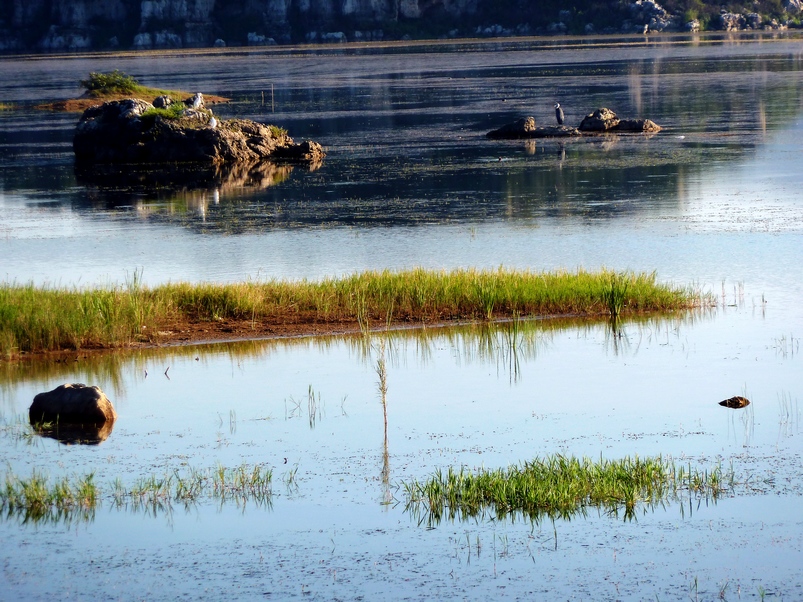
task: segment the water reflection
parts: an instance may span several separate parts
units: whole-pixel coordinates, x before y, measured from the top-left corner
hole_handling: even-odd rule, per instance
[[[231,504],[245,512],[249,505],[264,510],[271,510],[273,502],[273,469],[260,464],[252,465],[243,464],[235,468],[217,467],[204,470],[184,468],[143,477],[126,486],[119,478],[106,486],[95,483],[95,472],[82,476],[66,477],[53,481],[45,474],[34,470],[29,478],[23,478],[9,471],[5,473],[4,487],[0,492],[0,518],[17,521],[23,524],[62,524],[69,527],[77,523],[90,523],[107,502],[112,509],[154,517],[165,517],[171,523],[175,507],[181,507],[187,513],[198,509],[203,503],[214,502],[220,511],[225,506]]]
[[[647,340],[680,336],[680,327],[712,319],[716,314],[716,309],[708,308],[667,315],[636,316],[619,319],[613,327],[608,318],[518,318],[502,321],[388,330],[384,328],[359,334],[284,338],[123,350],[74,355],[71,359],[50,360],[42,359],[0,363],[0,391],[10,400],[19,386],[27,383],[47,388],[53,381],[69,379],[104,383],[103,389],[112,389],[116,398],[126,395],[126,378],[138,383],[163,370],[178,358],[189,358],[203,363],[224,355],[235,365],[246,359],[266,359],[280,350],[309,347],[324,351],[344,345],[367,366],[381,359],[393,366],[401,356],[411,351],[423,367],[428,364],[435,350],[445,345],[452,348],[455,362],[459,365],[494,365],[499,373],[508,375],[511,382],[518,382],[522,362],[536,360],[539,354],[548,349],[553,336],[561,331],[576,330],[583,336],[592,337],[605,332],[606,344],[616,354],[637,354],[640,345],[631,346],[626,340],[631,337]],[[326,406],[320,395],[310,386],[307,399],[297,400],[291,397],[285,400],[285,418],[302,417],[302,404],[306,404],[311,428],[322,418]],[[386,346],[380,355],[378,345]]]
[[[38,435],[56,440],[67,445],[98,445],[107,439],[111,434],[113,430],[115,422],[113,419],[102,424],[90,424],[86,425],[51,423],[40,423],[32,422],[31,426]]]
[[[194,215],[204,221],[211,206],[217,206],[234,198],[239,199],[255,195],[268,188],[286,182],[295,166],[268,162],[253,162],[210,166],[192,165],[173,165],[165,167],[147,166],[108,166],[76,167],[76,177],[78,184],[84,186],[86,202],[96,209],[112,209],[130,206],[140,216],[146,219],[161,214],[171,215],[177,218]],[[317,169],[318,165],[311,165],[309,170]]]
[[[174,173],[72,173],[71,134],[76,117],[18,111],[0,121],[0,185],[8,195],[18,195],[39,207],[43,192],[56,208],[70,206],[112,219],[119,217],[108,209],[136,206],[146,221],[156,212],[169,223],[208,233],[256,232],[273,229],[328,225],[405,225],[459,220],[564,218],[607,219],[648,213],[665,208],[682,212],[689,180],[702,179],[719,164],[739,162],[759,148],[771,133],[788,129],[800,112],[800,53],[752,47],[753,54],[719,55],[708,46],[705,56],[686,49],[648,44],[636,49],[602,45],[593,60],[572,46],[538,55],[541,44],[510,42],[502,54],[486,51],[494,46],[470,45],[471,53],[461,53],[459,45],[441,46],[424,66],[404,48],[323,52],[320,60],[299,70],[299,55],[283,57],[280,81],[265,77],[264,61],[249,56],[214,56],[215,72],[235,88],[247,81],[254,89],[236,89],[237,102],[221,107],[223,115],[280,123],[296,136],[321,140],[332,152],[318,177],[291,177],[287,168],[238,167],[229,173],[190,171],[177,179]],[[609,106],[622,115],[649,116],[668,128],[656,137],[614,137],[597,140],[497,143],[484,140],[485,131],[528,113],[545,123],[550,117],[534,99],[549,96],[568,79],[576,82],[568,105],[576,119],[599,106]],[[182,81],[196,64],[206,72],[210,58],[188,57],[173,65],[160,65],[159,72]],[[276,113],[255,100],[266,84],[276,83]],[[373,54],[371,61],[342,63],[339,54]],[[70,85],[86,74],[75,71]],[[153,202],[169,203],[166,210]]]

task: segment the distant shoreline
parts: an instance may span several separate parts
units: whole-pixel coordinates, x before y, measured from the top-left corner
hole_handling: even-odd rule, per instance
[[[348,42],[339,44],[323,43],[313,43],[266,46],[233,46],[220,48],[192,47],[172,49],[171,56],[248,55],[272,55],[281,56],[299,54],[313,55],[335,53],[341,53],[345,50],[369,50],[459,46],[476,46],[480,51],[484,47],[506,44],[531,44],[537,47],[542,44],[545,49],[596,48],[607,48],[639,46],[683,45],[692,42],[696,44],[715,44],[725,41],[737,40],[744,41],[778,42],[803,39],[803,29],[789,29],[778,31],[732,31],[710,30],[699,32],[665,32],[644,34],[626,33],[571,35],[540,35],[497,37],[471,37],[448,39],[393,40]],[[99,49],[56,52],[41,51],[37,52],[27,51],[12,52],[0,50],[0,60],[19,60],[34,61],[60,59],[76,59],[83,60],[92,58],[164,56],[165,49]]]

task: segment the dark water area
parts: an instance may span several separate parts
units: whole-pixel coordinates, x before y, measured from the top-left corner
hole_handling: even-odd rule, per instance
[[[0,363],[0,456],[10,472],[24,477],[39,469],[54,477],[93,473],[104,491],[148,477],[246,463],[274,470],[271,503],[202,501],[192,505],[116,506],[108,492],[93,515],[34,522],[11,512],[0,520],[0,599],[104,598],[351,599],[797,599],[803,597],[803,560],[800,332],[803,328],[803,41],[794,35],[758,34],[473,42],[0,59],[0,101],[18,105],[0,112],[0,280],[73,286],[123,283],[139,270],[145,283],[320,278],[369,269],[436,268],[615,269],[657,272],[657,278],[715,294],[717,307],[704,312],[627,321],[617,335],[604,323],[532,321],[514,336],[508,324],[401,332],[383,337],[302,338],[70,357],[58,362]],[[76,171],[70,141],[79,116],[34,110],[37,102],[75,97],[86,73],[118,68],[149,86],[227,95],[233,102],[213,107],[217,116],[248,118],[285,127],[296,140],[310,138],[324,145],[328,156],[317,169],[265,164],[257,169],[140,170],[117,165],[99,172]],[[641,505],[634,521],[589,508],[568,520],[533,524],[522,518],[444,522],[429,530],[404,509],[402,483],[453,466],[498,468],[554,453],[601,458],[660,455],[696,469],[732,468],[736,480],[719,500],[690,496],[656,507]],[[64,382],[96,383],[112,397],[120,418],[96,446],[69,445],[30,433],[24,416],[34,395]],[[484,133],[526,114],[552,125],[554,101],[561,101],[570,124],[602,105],[625,117],[648,117],[666,128],[661,133],[571,140],[489,141]],[[377,361],[387,360],[387,406],[379,402]],[[745,410],[724,409],[716,403],[737,394],[752,400]],[[37,566],[49,566],[49,580],[40,580]]]

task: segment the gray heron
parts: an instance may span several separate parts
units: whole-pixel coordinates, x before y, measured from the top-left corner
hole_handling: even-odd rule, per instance
[[[556,118],[558,125],[564,125],[564,113],[559,102],[556,102],[554,106]]]

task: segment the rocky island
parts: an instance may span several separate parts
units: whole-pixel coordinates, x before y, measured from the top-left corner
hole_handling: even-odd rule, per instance
[[[576,127],[563,125],[549,126],[537,126],[535,117],[524,117],[485,134],[489,139],[521,139],[575,137],[598,135],[608,133],[636,133],[640,132],[651,133],[661,132],[662,128],[650,119],[619,119],[615,112],[607,108],[600,108],[584,117],[580,124]]]
[[[244,119],[218,119],[205,107],[202,94],[198,93],[182,102],[175,102],[167,96],[161,96],[150,102],[138,98],[110,101],[85,110],[75,130],[73,145],[77,163],[82,166],[98,164],[136,163],[145,164],[193,163],[212,165],[239,163],[254,163],[265,160],[299,162],[317,164],[326,156],[320,144],[308,140],[297,145],[284,129]]]

